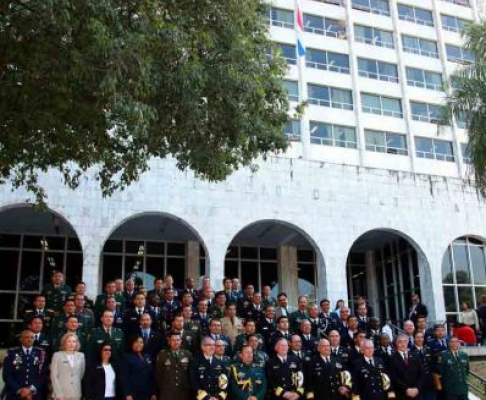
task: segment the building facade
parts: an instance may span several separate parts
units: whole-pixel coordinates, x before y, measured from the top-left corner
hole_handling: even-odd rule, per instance
[[[54,268],[64,270],[69,284],[84,280],[91,297],[100,291],[104,282],[114,278],[136,276],[150,289],[154,277],[172,274],[180,287],[186,277],[210,276],[214,289],[220,288],[223,276],[239,277],[243,284],[270,285],[275,293],[285,290],[294,304],[299,294],[309,294],[312,299],[329,298],[333,303],[340,299],[350,302],[364,294],[380,317],[399,323],[408,317],[410,293],[420,293],[433,321],[454,320],[464,300],[476,306],[486,290],[486,208],[468,179],[467,134],[461,114],[447,121],[441,113],[448,77],[458,66],[471,61],[471,55],[464,49],[460,31],[465,24],[479,19],[475,0],[325,0],[303,0],[305,59],[295,56],[294,0],[276,0],[268,14],[270,33],[290,65],[285,83],[292,106],[305,99],[309,104],[300,120],[291,120],[286,129],[292,147],[284,154],[257,162],[259,169],[241,169],[220,184],[200,181],[190,171],[180,172],[172,159],[152,161],[151,169],[127,190],[103,199],[95,179],[86,178],[75,192],[63,186],[57,171],[41,177],[48,196],[49,210],[38,212],[30,206],[30,195],[23,189],[13,190],[7,185],[0,186],[0,258],[4,277],[0,281],[0,323],[10,330],[20,323],[22,309],[43,286]]]

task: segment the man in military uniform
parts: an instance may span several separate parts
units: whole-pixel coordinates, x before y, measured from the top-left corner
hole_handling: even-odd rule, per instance
[[[300,323],[305,319],[309,319],[309,316],[307,312],[308,302],[308,298],[305,294],[298,297],[298,309],[290,314],[290,329],[294,334],[299,332]]]
[[[253,295],[253,300],[243,311],[242,318],[246,320],[247,319],[253,319],[254,321],[258,321],[264,317],[264,308],[262,304],[262,295],[256,291]]]
[[[329,300],[325,298],[320,301],[319,306],[320,304],[319,320],[321,327],[322,325],[321,332],[322,337],[322,333],[328,334],[332,329],[336,329],[337,322],[337,318],[331,311],[331,304]]]
[[[230,366],[231,368],[232,361],[231,357],[229,357],[226,353],[226,349],[227,343],[220,339],[216,339],[218,340],[215,340],[215,350],[214,357],[222,362],[225,367],[229,370]]]
[[[133,301],[134,305],[133,308],[128,309],[127,308],[123,314],[123,324],[122,328],[124,333],[127,338],[137,333],[139,326],[139,321],[141,317],[145,312],[151,315],[152,321],[154,321],[155,317],[151,312],[146,304],[146,300],[144,294],[138,293],[135,297]]]
[[[253,297],[255,290],[254,291],[254,286],[251,284],[247,284],[245,287],[243,296],[242,297],[238,299],[237,307],[238,313],[238,315],[242,315],[244,314],[244,310],[253,302]]]
[[[61,340],[65,333],[71,333],[75,334],[78,338],[79,343],[80,347],[79,350],[83,352],[87,352],[87,336],[83,330],[79,326],[78,318],[72,315],[66,319],[65,326],[61,331],[59,331],[53,341],[53,345],[54,351],[60,351]]]
[[[299,358],[288,352],[289,347],[287,339],[279,338],[275,345],[275,355],[270,358],[266,365],[266,374],[268,382],[268,388],[270,395],[270,399],[275,400],[279,399],[298,400],[304,398],[304,379],[302,363]]]
[[[101,326],[94,329],[88,343],[88,358],[94,361],[99,353],[100,346],[105,342],[111,343],[112,349],[112,356],[115,361],[119,361],[125,349],[124,341],[125,341],[124,335],[122,330],[114,327],[114,319],[113,312],[109,310],[105,310],[102,314],[101,319]]]
[[[266,345],[268,355],[274,354],[275,345],[279,339],[284,338],[290,342],[291,336],[289,329],[289,321],[288,317],[284,316],[280,316],[277,321],[277,329],[270,337]]]
[[[212,319],[213,318],[221,319],[225,316],[226,312],[226,297],[224,291],[219,291],[215,293],[214,301],[214,305],[210,307],[209,312],[209,313]]]
[[[232,279],[227,277],[226,276],[223,280],[223,289],[226,299],[226,304],[232,303],[236,304],[238,300],[238,296],[233,292],[232,287]]]
[[[193,316],[193,310],[191,306],[183,306],[182,309],[182,314],[184,321],[184,330],[185,330],[189,331],[198,336],[199,336],[200,332],[200,326],[198,321],[192,318]]]
[[[85,307],[86,300],[84,295],[80,294],[76,294],[74,297],[75,309],[75,314],[78,320],[79,324],[79,328],[87,334],[91,332],[94,327],[94,312],[90,309]]]
[[[361,351],[363,355],[355,362],[353,370],[353,399],[366,400],[380,400],[391,399],[395,397],[391,389],[390,377],[386,374],[385,366],[382,360],[374,356],[374,344],[370,339],[364,339],[361,345]]]
[[[40,317],[33,317],[30,321],[28,325],[28,329],[34,334],[34,346],[40,348],[44,350],[49,361],[53,352],[52,349],[52,341],[50,336],[42,332],[43,330],[43,319]]]
[[[64,303],[62,312],[53,319],[51,325],[51,334],[53,338],[56,338],[59,334],[65,330],[65,324],[69,316],[74,316],[75,310],[75,304],[73,299],[67,299]]]
[[[441,354],[441,358],[439,366],[439,371],[440,371],[444,396],[446,400],[468,400],[468,385],[467,378],[469,374],[469,362],[467,354],[461,350],[461,345],[459,339],[456,337],[452,337],[449,342],[449,350],[445,351]]]
[[[277,306],[277,301],[271,294],[271,287],[268,285],[264,285],[262,289],[262,304],[265,309],[268,305],[272,305],[270,306],[275,307]]]
[[[248,319],[243,322],[244,332],[236,337],[234,347],[233,345],[233,350],[235,353],[240,351],[244,344],[247,344],[247,340],[249,335],[254,335],[258,337],[261,345],[259,349],[263,349],[263,339],[261,335],[256,332],[255,320]]]
[[[181,338],[179,334],[172,332],[168,334],[168,339],[169,349],[160,351],[157,356],[156,367],[156,375],[157,393],[158,400],[172,399],[177,400],[190,400],[194,398],[191,395],[191,389],[189,383],[188,371],[192,356],[190,352],[181,348]]]
[[[336,330],[331,330],[328,335],[330,341],[331,347],[331,351],[332,357],[336,357],[346,370],[350,370],[351,365],[350,367],[349,360],[350,362],[349,347],[341,345],[340,336],[339,332]]]
[[[20,340],[21,346],[8,350],[3,365],[3,379],[5,383],[4,392],[6,400],[43,400],[46,386],[48,379],[48,366],[44,350],[33,346],[34,340],[34,335],[30,330],[26,330],[21,333]]]
[[[261,343],[259,337],[255,334],[253,335],[249,335],[247,338],[247,342],[249,346],[253,349],[253,363],[260,366],[264,368],[269,358],[267,354],[264,351],[260,350]]]
[[[164,300],[160,304],[160,318],[161,327],[163,322],[165,323],[165,326],[170,326],[174,315],[181,309],[181,303],[174,299],[175,295],[175,291],[171,288],[164,289]]]
[[[268,343],[271,336],[277,329],[277,325],[275,319],[275,307],[269,304],[265,307],[264,316],[260,321],[257,321],[257,332],[263,336],[264,343]]]
[[[309,315],[309,319],[308,320],[310,324],[311,330],[311,334],[317,339],[322,337],[326,337],[330,326],[327,319],[319,317],[319,311],[317,305],[313,304],[309,305],[307,310]]]
[[[303,319],[300,324],[299,332],[302,342],[302,347],[304,351],[312,353],[316,353],[316,347],[317,339],[312,333],[312,327],[310,321],[307,319]]]
[[[433,383],[432,370],[433,357],[430,349],[425,343],[425,335],[422,329],[420,332],[418,329],[415,333],[414,343],[414,347],[409,351],[414,354],[420,359],[424,374],[424,382],[420,396],[421,400],[436,400],[436,394]],[[387,336],[386,334],[383,335]]]
[[[24,313],[24,320],[26,327],[30,320],[35,317],[41,317],[43,320],[43,331],[46,333],[50,332],[50,324],[52,320],[55,317],[56,313],[54,310],[46,308],[46,299],[44,295],[36,295],[33,302],[33,307],[28,309]]]
[[[181,338],[182,342],[181,347],[186,350],[190,351],[193,355],[197,351],[199,342],[197,336],[194,332],[190,331],[184,329],[184,319],[181,313],[175,315],[173,319],[171,327],[171,331],[179,334]]]
[[[106,310],[110,310],[113,314],[114,321],[113,326],[119,329],[123,330],[123,314],[117,302],[115,297],[108,297],[106,300]],[[100,317],[99,322],[101,322],[101,318]]]
[[[310,360],[314,354],[311,352],[303,349],[301,337],[297,334],[292,334],[290,341],[290,350],[289,354],[293,354],[295,356],[304,364]]]
[[[318,343],[318,354],[313,357],[307,364],[305,370],[305,379],[306,395],[307,399],[324,400],[336,400],[346,398],[352,389],[351,373],[345,370],[337,358],[331,356],[331,346],[329,341],[325,338],[321,338]]]
[[[195,357],[190,364],[189,371],[189,377],[190,385],[194,392],[194,397],[198,400],[225,400],[228,394],[228,372],[221,361],[214,357],[215,345],[215,341],[209,337],[205,337],[202,341],[201,345],[202,353]]]
[[[235,363],[230,370],[230,390],[233,400],[263,400],[266,392],[266,381],[265,372],[263,368],[253,362],[253,349],[248,345],[244,345],[240,351],[240,362]]]
[[[71,295],[71,288],[63,283],[64,279],[63,273],[59,271],[54,271],[51,278],[51,283],[47,284],[43,289],[41,294],[45,296],[46,302],[46,308],[54,310],[56,312],[60,312],[66,299]]]
[[[124,302],[123,297],[116,294],[116,286],[114,281],[107,281],[104,287],[104,293],[97,296],[94,307],[95,316],[95,320],[99,320],[102,314],[106,307],[106,300],[109,298],[114,298],[116,302],[116,307],[121,310]]]
[[[198,302],[197,311],[192,317],[193,320],[197,322],[200,328],[200,335],[203,337],[209,334],[209,327],[210,317],[208,313],[208,304],[205,299],[200,299]]]
[[[382,359],[385,364],[386,367],[390,366],[389,365],[390,359],[394,352],[394,350],[391,344],[390,343],[390,339],[387,333],[381,333],[380,338],[374,354],[378,357]]]

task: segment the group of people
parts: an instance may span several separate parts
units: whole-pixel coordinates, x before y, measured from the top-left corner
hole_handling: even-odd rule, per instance
[[[206,276],[200,289],[196,289],[192,278],[187,279],[183,289],[175,288],[171,276],[154,279],[154,289],[149,291],[136,286],[132,279],[109,281],[94,302],[86,297],[86,285],[81,281],[73,290],[64,284],[63,273],[54,271],[51,282],[33,301],[32,308],[25,310],[25,328],[20,335],[20,346],[8,350],[3,366],[4,394],[7,400],[43,400],[49,397],[59,400],[157,400],[296,400],[305,399],[328,400],[382,400],[396,398],[400,400],[466,400],[468,392],[467,379],[469,363],[457,337],[447,337],[445,326],[439,325],[427,330],[427,309],[416,294],[412,295],[409,320],[404,323],[403,332],[396,337],[387,325],[382,325],[363,298],[352,311],[341,299],[333,310],[329,299],[323,299],[317,304],[310,304],[307,295],[299,296],[296,311],[290,312],[286,293],[280,293],[273,299],[270,286],[263,286],[261,294],[250,284],[240,291],[238,279],[224,278],[221,290],[214,293]]]

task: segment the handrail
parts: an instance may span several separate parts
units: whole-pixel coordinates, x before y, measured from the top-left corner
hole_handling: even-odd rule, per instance
[[[469,374],[476,379],[480,381],[481,386],[483,387],[481,388],[470,382],[468,382],[468,386],[473,390],[480,394],[484,398],[485,395],[486,397],[486,378],[482,377],[478,375],[472,371],[470,371]]]

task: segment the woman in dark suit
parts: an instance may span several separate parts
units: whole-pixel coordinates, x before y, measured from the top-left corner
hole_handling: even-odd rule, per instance
[[[119,375],[117,367],[112,361],[112,347],[110,342],[104,342],[101,346],[96,362],[86,369],[84,382],[85,390],[85,398],[88,400],[113,400],[121,398],[119,397],[117,388],[119,379]]]
[[[156,400],[156,390],[154,369],[150,356],[143,353],[144,344],[142,336],[133,336],[129,342],[129,351],[124,356],[122,360],[120,373],[121,377],[120,381],[121,385],[122,400]]]

